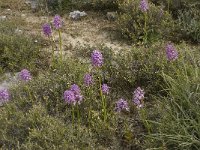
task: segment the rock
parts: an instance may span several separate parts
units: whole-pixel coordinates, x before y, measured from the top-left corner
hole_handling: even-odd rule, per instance
[[[109,21],[115,21],[117,18],[117,13],[115,12],[107,12],[106,16]]]
[[[87,14],[83,11],[84,12],[77,11],[73,11],[72,13],[71,11],[69,17],[73,20],[79,20],[83,17],[87,16]]]
[[[42,21],[47,21],[48,19],[49,18],[45,16],[41,16],[40,19]]]
[[[26,3],[28,6],[29,4],[33,12],[36,12],[37,11],[39,6],[38,1],[39,0],[26,0],[25,4]]]
[[[26,17],[26,14],[21,14],[21,17],[24,18]]]
[[[15,31],[16,34],[22,34],[24,32],[20,29],[18,27]]]
[[[2,75],[1,74],[0,81],[0,90],[5,90],[3,89],[9,90],[11,87],[16,86],[18,85],[20,81],[19,76],[19,72],[17,73],[12,74],[10,73],[6,73]],[[3,106],[3,103],[5,102],[0,101],[0,106]]]
[[[0,16],[0,21],[5,21],[7,18],[7,16]]]
[[[38,8],[38,1],[36,0],[31,0],[31,8],[33,12],[36,12]]]
[[[6,9],[4,12],[5,15],[12,15],[12,10],[10,9]]]
[[[0,89],[7,89],[14,85],[16,85],[19,81],[19,77],[18,79],[19,73],[14,73],[14,75],[9,74],[11,73],[6,73],[5,75],[4,73],[4,77],[5,79],[1,82],[0,83]]]

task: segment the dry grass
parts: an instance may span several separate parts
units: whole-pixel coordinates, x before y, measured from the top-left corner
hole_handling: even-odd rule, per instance
[[[22,10],[24,8],[25,4],[25,0],[1,0],[0,3],[0,8],[9,8],[13,10]]]

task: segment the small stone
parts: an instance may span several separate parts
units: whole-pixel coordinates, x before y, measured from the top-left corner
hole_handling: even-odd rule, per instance
[[[106,16],[109,21],[115,21],[117,18],[117,13],[115,12],[107,12]]]
[[[4,13],[6,15],[12,15],[12,10],[10,9],[6,9]]]
[[[49,19],[45,16],[41,16],[40,19],[42,21],[47,21]]]
[[[5,21],[7,18],[7,16],[0,16],[0,21]]]
[[[36,0],[27,0],[27,4],[31,6],[32,12],[36,12],[37,11],[39,6],[38,2],[40,1]]]
[[[4,73],[6,74],[2,75],[3,79],[2,81],[0,77],[0,91],[2,89],[6,89],[4,88],[8,89],[13,86],[16,85],[17,85],[18,81],[19,81],[18,77],[18,73],[10,74],[12,73]]]
[[[26,0],[25,3],[26,5],[30,5],[31,4],[30,0]]]
[[[22,34],[24,32],[22,30],[17,28],[15,31],[16,34]]]
[[[21,14],[21,17],[24,18],[27,16],[25,14]]]

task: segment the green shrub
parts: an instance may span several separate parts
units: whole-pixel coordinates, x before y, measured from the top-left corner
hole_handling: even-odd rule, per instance
[[[193,7],[195,6],[197,9],[197,11],[199,7],[200,9],[199,0],[151,0],[154,4],[158,5],[162,5],[165,9],[165,10],[170,11],[171,14],[172,12],[173,17],[176,18],[178,17],[178,12],[186,9],[189,10],[191,9],[191,5]]]
[[[119,7],[119,12],[120,12],[118,20],[118,28],[121,33],[124,37],[129,39],[134,42],[143,41],[145,32],[144,28],[145,20],[144,13],[140,10],[139,5],[140,0],[135,0],[137,1],[131,1],[128,3],[121,3]],[[146,21],[147,27],[146,26],[147,36],[147,40],[150,42],[160,39],[164,38],[169,37],[171,33],[171,29],[173,26],[173,21],[170,15],[165,11],[161,9],[161,7],[155,5],[149,2],[150,7],[147,13],[147,23]]]
[[[194,43],[199,43],[200,41],[200,11],[196,8],[191,6],[189,10],[188,9],[180,11],[179,10],[178,20],[179,28],[178,28],[181,35],[182,39],[188,40]]]
[[[158,42],[153,44],[148,48],[141,46],[135,46],[129,49],[122,49],[118,51],[107,47],[105,45],[101,45],[96,47],[90,47],[88,46],[84,47],[75,49],[75,56],[83,58],[85,63],[89,61],[91,52],[95,49],[99,49],[103,53],[104,59],[104,64],[102,74],[106,83],[107,82],[117,91],[118,95],[125,94],[129,99],[133,95],[130,95],[137,86],[145,87],[146,94],[156,95],[157,94],[166,94],[161,90],[167,85],[163,82],[163,78],[161,75],[163,71],[175,74],[175,72],[170,70],[168,62],[166,56],[166,42]],[[177,47],[178,51],[182,52],[181,48]]]
[[[108,10],[117,10],[118,8],[117,0],[83,0],[85,1],[79,0],[60,0],[62,1],[56,0],[49,0],[48,2],[48,6],[50,10],[64,14],[69,11],[75,10],[75,9],[92,10],[101,10],[99,11]]]
[[[99,11],[107,10],[111,10],[109,11],[113,10],[117,10],[118,8],[118,0],[89,0],[89,1],[82,6],[82,7],[87,9],[91,9],[90,7],[87,7],[87,5],[90,6],[92,6],[92,9],[96,10],[101,10]]]
[[[149,94],[154,95],[164,94],[161,89],[166,86],[161,75],[162,72],[169,72],[173,74],[175,74],[169,68],[168,62],[166,58],[165,45],[165,43],[159,44],[161,43],[155,43],[155,44],[148,48],[137,46],[139,47],[134,47],[129,50],[122,50],[114,55],[111,51],[112,50],[106,49],[104,47],[105,64],[106,71],[105,74],[115,88],[117,88],[119,93],[124,92],[131,97],[132,95],[129,94],[133,92],[133,89],[138,88],[136,87],[141,86],[145,88],[146,96],[149,97],[148,93]]]
[[[71,149],[85,149],[89,148],[100,149],[111,149],[137,147],[141,147],[133,137],[132,129],[133,122],[127,122],[124,118],[114,114],[114,106],[116,97],[112,95],[107,96],[108,102],[108,115],[109,119],[105,125],[105,121],[103,123],[100,97],[99,97],[98,80],[95,83],[92,88],[91,86],[92,94],[88,95],[88,90],[82,85],[83,81],[83,77],[86,72],[88,72],[86,65],[79,63],[74,59],[68,59],[67,63],[62,62],[65,67],[58,66],[49,72],[34,79],[28,83],[23,83],[14,88],[10,91],[12,95],[11,101],[4,106],[0,107],[0,119],[1,123],[0,128],[0,148],[9,149],[7,148],[20,149],[63,149],[63,147]],[[80,85],[82,93],[84,96],[84,101],[78,106],[81,113],[81,121],[78,125],[77,117],[77,113],[75,110],[75,127],[72,127],[71,107],[64,102],[63,97],[64,91],[70,87],[73,83]],[[88,126],[88,110],[91,105],[91,124]],[[134,134],[134,138],[138,136],[138,134]],[[112,92],[116,91],[113,87]]]
[[[200,15],[199,11],[200,7],[200,2],[197,0],[190,0],[192,1],[184,0],[178,0],[174,1],[170,0],[160,0],[156,1],[152,0],[157,6],[162,5],[166,11],[170,11],[169,12],[173,17],[173,18],[176,23],[174,27],[172,29],[171,27],[171,32],[173,32],[174,33],[171,39],[178,42],[182,40],[186,40],[191,42],[194,43],[199,43],[200,35],[199,36],[200,28],[200,24],[199,19],[200,21]],[[169,3],[169,7],[168,5]]]
[[[13,22],[9,21],[8,22],[4,22],[0,25],[0,29],[2,29],[0,32],[0,61],[1,65],[0,70],[7,71],[16,72],[14,71],[19,71],[24,68],[28,68],[33,71],[35,71],[40,68],[44,69],[48,67],[48,55],[50,55],[46,52],[41,51],[42,47],[41,42],[43,42],[42,38],[38,36],[25,35],[25,33],[17,33],[16,30],[20,23],[21,22],[12,24],[12,23]],[[37,42],[34,41],[37,40]]]
[[[70,10],[72,9],[72,0],[48,0],[47,7],[48,5],[49,10],[50,10],[57,13],[65,13]]]
[[[20,17],[13,17],[8,20],[4,21],[1,22],[0,27],[0,34],[6,34],[13,35],[16,29],[19,28],[19,29],[26,25],[26,22]]]
[[[167,85],[166,91],[168,95],[164,97],[159,97],[155,106],[154,111],[157,112],[159,117],[152,119],[152,123],[155,127],[154,132],[147,137],[149,138],[147,148],[177,149],[187,149],[196,150],[200,148],[200,115],[199,107],[200,95],[200,91],[199,84],[200,82],[199,77],[200,73],[199,62],[199,56],[198,49],[188,49],[188,47],[181,47],[185,52],[181,55],[184,57],[179,58],[179,62],[177,65],[171,66],[176,74],[177,75],[173,75],[168,73],[163,73],[164,80]]]
[[[0,148],[5,149],[45,149],[76,149],[81,147],[84,148],[92,147],[94,141],[90,137],[87,129],[83,128],[80,130],[73,129],[71,124],[64,123],[61,119],[50,116],[46,111],[45,106],[44,108],[41,104],[33,105],[28,111],[24,111],[24,109],[20,109],[14,104],[10,104],[0,109],[1,112],[0,117],[1,124],[0,127]],[[22,103],[22,99],[16,102],[18,103]],[[77,134],[79,137],[77,140]]]

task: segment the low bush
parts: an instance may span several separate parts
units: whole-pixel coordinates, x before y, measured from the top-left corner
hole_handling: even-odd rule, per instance
[[[194,148],[198,147],[198,131],[198,126],[190,127],[191,122],[183,118],[188,116],[193,117],[190,121],[194,121],[198,124],[198,119],[196,109],[192,109],[187,115],[187,105],[188,96],[198,102],[199,92],[198,83],[199,61],[198,52],[196,49],[191,56],[188,53],[187,45],[183,44],[177,47],[179,54],[176,60],[167,62],[164,44],[158,45],[154,45],[148,49],[144,48],[133,48],[132,51],[114,54],[108,48],[102,47],[101,49],[104,59],[104,64],[101,69],[96,70],[86,63],[77,57],[71,58],[61,64],[53,66],[48,72],[34,78],[28,82],[21,82],[18,87],[14,87],[10,90],[11,96],[11,100],[0,108],[0,119],[1,123],[0,127],[0,145],[2,148],[25,149],[57,149],[65,147],[75,149],[83,148],[106,149],[106,148],[113,149],[123,148],[132,149],[152,148],[156,147],[179,148],[189,147]],[[74,83],[79,85],[81,89],[81,94],[85,97],[80,105],[76,105],[75,109],[64,101],[63,94]],[[131,103],[133,89],[139,86],[143,87],[146,92],[144,102],[145,106],[141,109],[137,109]],[[105,122],[103,118],[102,109],[101,95],[99,91],[99,77],[102,77],[101,84],[106,83],[111,87],[110,92],[106,97],[107,111],[107,116],[109,119]],[[130,106],[129,112],[123,112],[119,113],[115,112],[116,100],[121,97],[126,98]],[[89,72],[93,74],[93,85],[89,88],[84,85],[83,76]],[[180,131],[173,126],[175,123],[177,127],[183,122],[188,125],[188,129]],[[156,97],[161,97],[162,102],[152,101]],[[88,50],[85,56],[90,56],[90,51]],[[163,93],[158,93],[164,89],[168,89]],[[178,135],[182,131],[183,139]],[[176,137],[174,142],[171,137]],[[169,99],[173,104],[168,103]],[[195,138],[190,139],[191,135]],[[187,131],[187,137],[184,136]],[[179,116],[176,115],[181,111]],[[192,93],[196,89],[196,93]],[[195,131],[194,135],[191,133]],[[187,77],[191,77],[191,80]]]
[[[157,42],[147,48],[142,46],[135,46],[128,50],[126,49],[119,50],[121,51],[114,52],[114,50],[107,47],[103,45],[96,47],[102,51],[104,58],[103,74],[105,81],[110,83],[114,88],[118,89],[117,92],[121,94],[125,92],[132,92],[132,90],[138,86],[144,86],[146,93],[157,94],[161,94],[161,92],[165,84],[161,75],[163,71],[174,74],[175,72],[171,71],[169,67],[166,55],[166,42]],[[86,46],[88,47],[83,47],[76,50],[76,54],[75,55],[82,58],[82,56],[87,63],[90,56],[91,52],[94,47],[90,47]],[[181,49],[177,46],[177,50],[181,52]]]
[[[174,22],[172,18],[168,12],[163,10],[162,8],[153,4],[149,2],[149,10],[147,11],[146,22],[145,19],[145,12],[142,12],[139,6],[140,2],[139,0],[135,0],[137,1],[132,1],[125,3],[120,3],[119,10],[118,26],[119,31],[120,31],[123,36],[124,37],[129,39],[133,42],[135,43],[143,41],[145,34],[146,31],[147,35],[147,40],[148,42],[152,42],[156,40],[166,38],[171,36],[171,29],[173,28]],[[145,26],[145,22],[146,24],[146,29]]]
[[[66,67],[57,66],[53,70],[49,70],[50,72],[32,79],[29,83],[22,83],[10,91],[12,97],[11,101],[0,108],[1,113],[0,118],[1,123],[0,128],[0,147],[5,149],[9,148],[18,149],[57,149],[68,148],[77,149],[84,148],[105,149],[109,147],[110,149],[125,148],[130,148],[132,147],[138,149],[141,147],[138,142],[141,142],[142,138],[138,133],[133,135],[133,125],[137,128],[142,128],[137,125],[141,121],[133,122],[131,118],[132,115],[125,114],[128,118],[126,119],[114,111],[116,101],[114,100],[120,97],[113,94],[106,95],[107,103],[107,111],[108,119],[106,123],[103,121],[101,101],[98,84],[99,84],[98,78],[94,78],[94,83],[92,87],[88,88],[83,85],[83,80],[84,74],[88,72],[88,68],[87,65],[82,64],[73,59],[68,59],[68,61],[62,64]],[[83,102],[79,105],[75,109],[75,123],[72,123],[72,106],[69,105],[64,101],[63,94],[66,89],[70,88],[70,85],[75,83],[79,85],[84,98]],[[80,113],[80,123],[78,119],[78,110]],[[114,93],[116,93],[114,87],[110,90]],[[89,115],[88,113],[90,109],[90,121],[88,122]]]
[[[111,10],[116,10],[118,9],[118,5],[117,0],[84,0],[86,1],[78,0],[60,0],[62,1],[56,0],[48,0],[48,6],[50,10],[59,13],[57,12],[64,14],[69,11],[72,11],[77,9],[86,10],[86,11],[89,10],[101,11],[108,10],[113,11]]]
[[[162,5],[165,9],[166,10],[170,12],[171,14],[172,12],[173,17],[176,18],[177,18],[179,14],[178,13],[178,12],[186,9],[189,10],[191,9],[191,5],[193,7],[195,6],[197,9],[198,11],[198,9],[200,5],[199,6],[199,1],[197,0],[189,0],[191,1],[185,0],[175,0],[177,1],[169,0],[151,0],[154,4],[158,5]]]
[[[65,59],[54,57],[50,60],[51,67],[45,70],[48,65],[44,62],[49,55],[45,51],[43,56],[40,50],[43,47],[37,42],[33,43],[35,37],[29,38],[29,35],[15,33],[15,26],[7,26],[1,23],[0,29],[1,41],[0,39],[1,65],[0,71],[17,71],[27,67],[31,72],[38,69],[42,69],[38,76],[30,75],[28,71],[24,70],[20,74],[18,83],[8,89],[0,90],[0,148],[5,149],[133,149],[137,150],[142,149],[199,149],[200,145],[199,140],[200,135],[199,116],[199,104],[200,90],[199,86],[200,60],[199,47],[189,47],[184,43],[178,45],[160,40],[152,45],[139,46],[135,46],[128,50],[115,51],[102,45],[98,48],[85,47],[74,49],[71,56]],[[57,31],[60,31],[62,27],[62,22],[59,16],[55,16],[54,23],[56,20]],[[50,31],[51,27],[47,24],[43,29],[45,35],[52,36]],[[152,34],[160,35],[158,31],[148,31],[148,40],[152,41]],[[62,50],[62,39],[60,36],[59,41],[60,45],[58,53],[61,53],[60,57],[63,57]],[[90,78],[89,81],[84,76],[89,73]],[[138,9],[138,15],[143,15]],[[134,4],[136,10],[136,2],[132,2]],[[53,48],[55,43],[51,43]],[[140,37],[135,41],[141,40]],[[151,4],[150,8],[155,6]]]
[[[42,68],[44,69],[48,67],[48,52],[45,52],[41,51],[42,47],[41,43],[44,41],[41,37],[37,36],[25,35],[25,33],[16,33],[18,32],[18,28],[22,22],[16,22],[11,25],[10,25],[12,21],[7,21],[9,22],[3,22],[0,26],[0,60],[1,66],[0,68],[5,72],[12,72],[19,71],[23,68],[28,68],[32,70],[32,71],[36,71],[37,69]]]
[[[78,130],[73,129],[71,124],[66,124],[61,120],[57,118],[51,116],[47,113],[45,108],[41,104],[33,105],[28,111],[24,111],[24,108],[20,109],[14,104],[10,104],[1,109],[1,113],[0,118],[1,122],[0,129],[0,147],[4,149],[65,149],[67,148],[72,149],[76,149],[81,147],[84,148],[92,147],[94,142],[92,138],[89,135],[87,129],[82,127],[82,130],[76,131]],[[22,104],[22,100],[17,100],[18,105]],[[78,136],[80,138],[74,138]]]
[[[200,6],[200,2],[197,0],[190,0],[192,1],[184,0],[176,0],[178,1],[167,0],[163,1],[163,0],[158,1],[152,0],[157,6],[161,6],[165,8],[163,9],[167,11],[173,16],[173,18],[176,23],[176,25],[171,29],[172,31],[170,32],[174,32],[174,40],[178,42],[182,40],[186,40],[196,44],[197,43],[199,43],[200,39],[199,33],[200,29],[200,24],[199,20],[200,20],[199,16],[200,16],[199,12]]]
[[[178,19],[177,21],[179,26],[178,31],[179,29],[179,34],[181,34],[181,38],[185,40],[191,41],[193,43],[200,43],[200,12],[196,7],[192,6],[188,9],[182,10],[178,12]]]
[[[86,1],[84,5],[84,2],[82,7],[86,9],[91,9],[91,7],[88,6],[92,6],[92,8],[92,9],[101,11],[108,10],[113,11],[118,9],[118,0],[89,0],[87,3]]]

